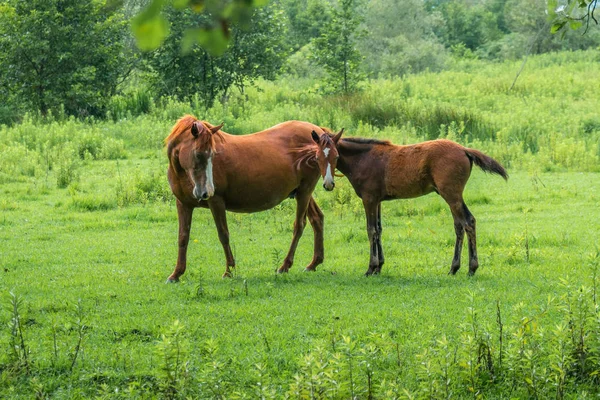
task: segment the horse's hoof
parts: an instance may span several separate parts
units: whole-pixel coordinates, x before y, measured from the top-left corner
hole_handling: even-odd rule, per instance
[[[290,272],[289,271],[289,269],[286,269],[282,267],[280,267],[280,268],[276,270],[277,275],[278,274],[282,274]]]
[[[232,276],[231,272],[225,272],[222,276],[223,279],[228,278],[232,278]]]
[[[304,272],[316,272],[316,268],[312,267],[313,268],[307,267],[304,270]]]
[[[173,278],[169,277],[166,282],[167,284],[178,283],[179,283],[179,279],[177,278]]]

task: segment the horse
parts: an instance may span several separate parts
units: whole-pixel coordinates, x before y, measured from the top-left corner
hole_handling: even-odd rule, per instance
[[[228,134],[220,129],[224,125],[214,126],[191,115],[184,115],[173,127],[165,141],[169,163],[167,175],[171,190],[176,198],[179,227],[177,265],[166,282],[177,282],[186,269],[186,258],[193,212],[196,207],[207,208],[211,211],[226,258],[226,268],[223,277],[230,277],[235,261],[230,247],[226,211],[250,213],[271,209],[287,198],[296,198],[296,210],[292,241],[288,252],[277,272],[288,272],[293,263],[296,247],[304,229],[307,216],[314,232],[314,255],[306,270],[313,271],[324,259],[323,236],[324,215],[311,195],[320,177],[319,168],[306,160],[311,159],[309,152],[296,151],[313,142],[311,131],[324,132],[317,126],[303,121],[288,121],[256,133],[238,136]]]
[[[337,169],[346,176],[358,196],[362,201],[366,215],[368,237],[370,244],[370,261],[366,276],[380,273],[385,260],[381,242],[382,229],[381,218],[381,202],[386,200],[414,198],[434,192],[440,195],[449,206],[453,217],[456,239],[453,257],[449,274],[455,275],[460,268],[464,234],[468,236],[469,264],[469,276],[474,275],[479,265],[476,244],[476,220],[463,201],[463,191],[470,176],[473,163],[484,171],[499,175],[508,181],[508,174],[500,163],[478,150],[465,147],[450,140],[440,139],[409,145],[395,145],[388,141],[359,138],[345,138],[340,140],[341,134],[334,136],[330,133],[319,134],[314,130],[311,135],[317,147],[315,156],[322,174]],[[330,173],[324,189],[332,190],[334,186],[333,178],[334,174]]]

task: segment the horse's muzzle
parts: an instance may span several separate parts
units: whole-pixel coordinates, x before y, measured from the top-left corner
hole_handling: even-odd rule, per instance
[[[212,195],[212,193],[210,193],[205,189],[199,189],[198,186],[195,186],[193,191],[193,195],[196,199],[200,201],[204,200],[208,200]]]
[[[325,184],[324,182],[323,186],[326,191],[332,191],[334,189],[335,185],[336,184],[332,182],[331,184]]]

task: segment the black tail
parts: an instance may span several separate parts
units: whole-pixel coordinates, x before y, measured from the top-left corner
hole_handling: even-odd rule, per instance
[[[467,157],[484,171],[497,174],[501,176],[506,180],[508,179],[508,175],[506,171],[502,165],[497,161],[478,150],[467,148],[465,150]]]

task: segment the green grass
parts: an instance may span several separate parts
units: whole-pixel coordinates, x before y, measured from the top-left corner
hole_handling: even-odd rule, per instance
[[[4,396],[32,396],[34,386],[55,398],[69,398],[130,390],[145,398],[156,392],[168,393],[160,351],[161,343],[174,352],[171,334],[176,320],[181,325],[183,373],[173,382],[181,393],[217,397],[205,385],[216,379],[227,397],[236,391],[253,398],[259,363],[275,398],[293,390],[296,374],[302,373],[308,355],[343,349],[344,336],[356,347],[356,390],[366,393],[364,357],[371,357],[375,393],[382,398],[391,381],[412,393],[420,393],[420,354],[444,336],[457,347],[471,308],[476,309],[479,327],[496,333],[496,304],[499,300],[506,331],[515,330],[523,317],[539,316],[539,328],[549,333],[561,319],[558,299],[570,291],[561,280],[567,280],[572,288],[592,285],[592,267],[586,258],[597,250],[599,212],[597,206],[600,181],[595,173],[557,173],[534,176],[514,170],[508,183],[476,171],[466,190],[466,200],[477,219],[481,269],[469,280],[464,267],[455,278],[447,275],[455,241],[450,213],[438,195],[383,204],[385,265],[381,277],[363,278],[368,262],[368,246],[362,211],[355,197],[336,202],[334,195],[350,190],[342,179],[333,193],[316,192],[326,214],[326,260],[316,273],[301,273],[312,255],[312,233],[308,227],[300,244],[294,267],[288,275],[274,275],[291,239],[293,201],[288,201],[272,211],[249,215],[229,214],[232,243],[238,266],[234,280],[223,280],[224,259],[210,215],[206,210],[196,210],[189,252],[189,268],[179,285],[163,284],[175,263],[177,226],[174,202],[153,202],[125,207],[116,207],[117,183],[103,179],[100,170],[109,175],[117,166],[114,160],[84,168],[78,192],[67,189],[44,189],[30,183],[10,183],[2,186],[0,233],[2,256],[0,289],[6,309],[0,314],[0,326],[7,327],[12,316],[8,309],[9,292],[20,297],[24,336],[31,367],[30,375],[15,372],[15,361],[7,350],[1,358],[0,392]],[[80,300],[83,311],[83,344],[70,375],[70,367],[78,338],[75,307]],[[0,330],[0,346],[8,350],[12,332],[6,328]],[[119,165],[122,173],[135,173],[135,161]],[[92,206],[75,205],[80,191]],[[554,299],[546,312],[540,315],[549,298]],[[485,393],[499,389],[490,385]],[[516,393],[528,393],[523,386]],[[369,356],[368,346],[376,346]]]
[[[323,98],[310,90],[311,82],[261,83],[261,90],[248,88],[248,99],[232,98],[230,104],[203,111],[172,100],[147,105],[150,114],[124,120],[86,123],[70,120],[43,123],[29,117],[15,127],[0,127],[0,342],[0,398],[471,398],[581,398],[598,396],[600,362],[600,319],[598,315],[600,187],[597,109],[600,103],[596,81],[583,80],[597,61],[598,51],[532,57],[514,89],[508,90],[519,64],[466,63],[444,73],[409,76],[401,80],[369,82],[363,93],[347,98]],[[386,260],[382,275],[365,279],[369,250],[362,204],[343,178],[330,194],[319,187],[314,193],[325,214],[325,262],[316,273],[301,272],[312,258],[312,231],[307,225],[290,274],[275,275],[291,241],[295,203],[290,199],[270,211],[256,214],[228,214],[232,245],[238,266],[233,279],[220,279],[226,263],[209,211],[195,211],[188,256],[188,270],[179,284],[165,285],[177,257],[177,214],[167,183],[163,140],[175,120],[187,111],[214,122],[225,121],[228,133],[249,133],[288,119],[304,119],[336,129],[345,126],[351,135],[387,138],[397,143],[410,143],[439,135],[482,150],[509,167],[509,182],[475,169],[465,192],[466,203],[477,219],[480,268],[472,279],[467,277],[467,249],[463,249],[463,267],[455,277],[448,275],[454,244],[453,220],[445,203],[437,196],[383,203],[383,243]],[[121,114],[127,114],[127,101],[117,99]]]

